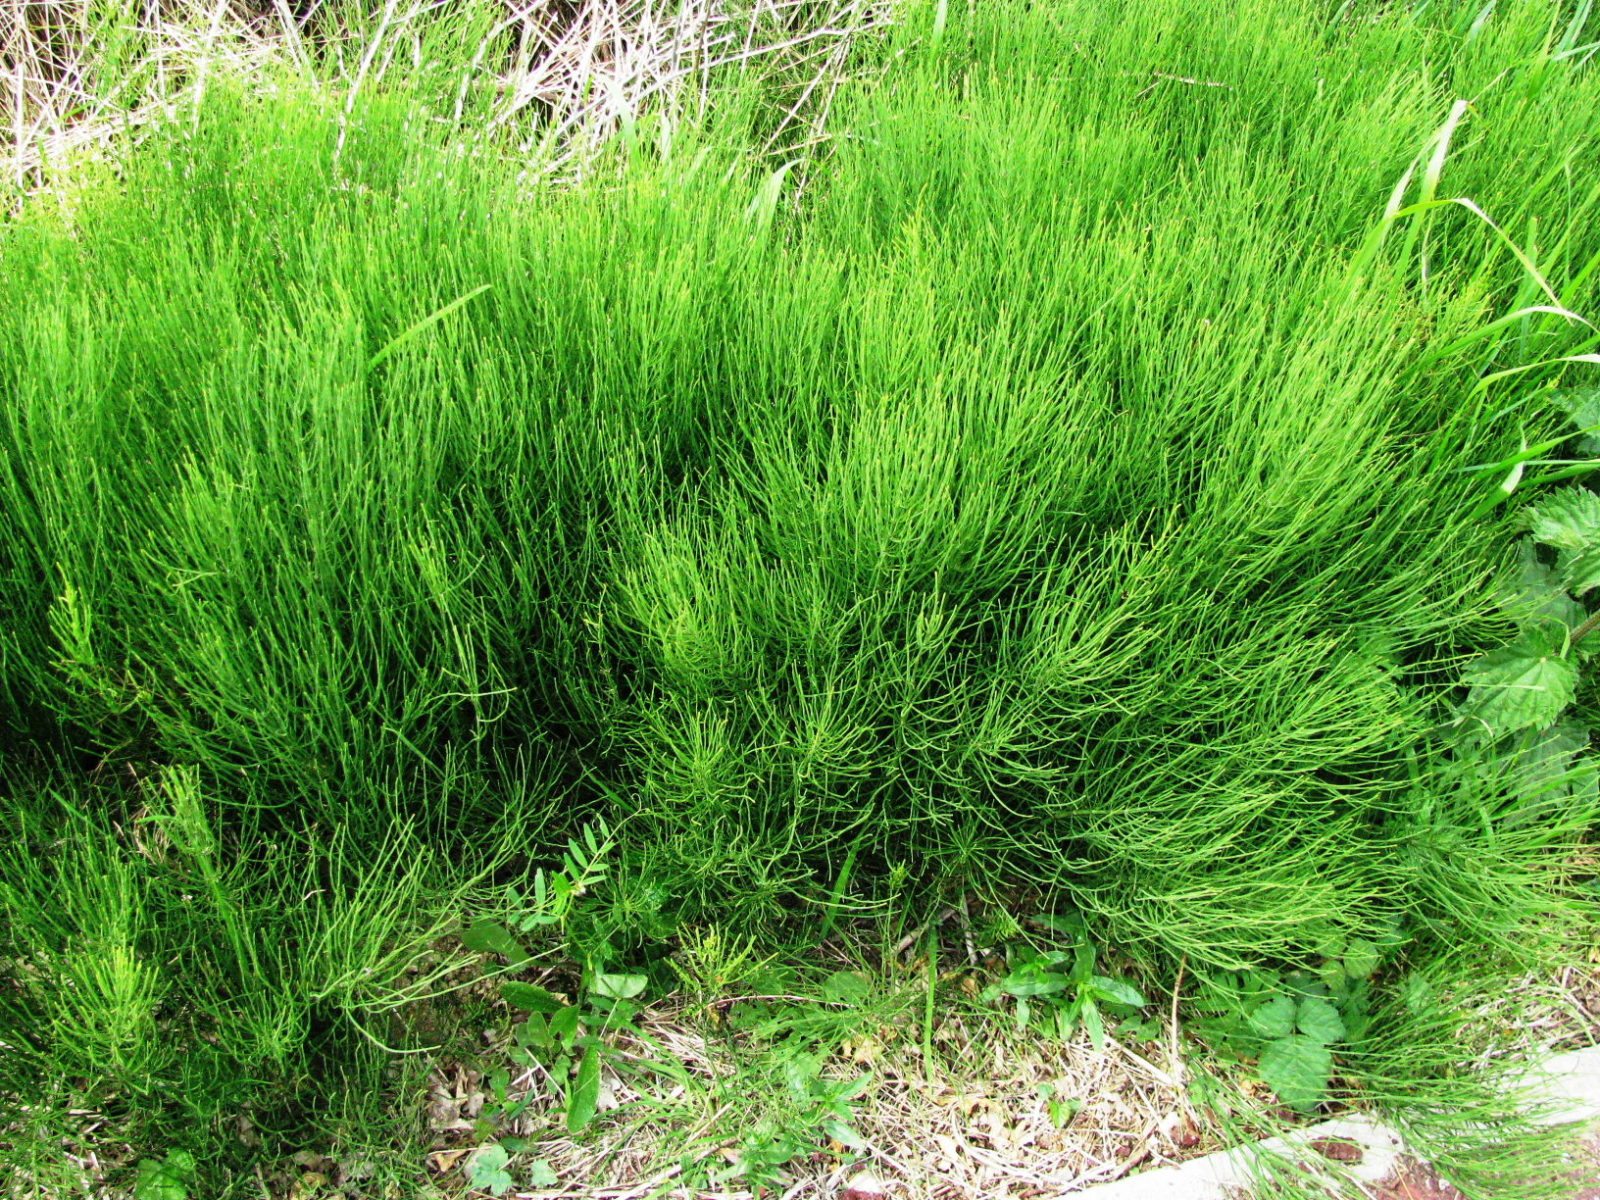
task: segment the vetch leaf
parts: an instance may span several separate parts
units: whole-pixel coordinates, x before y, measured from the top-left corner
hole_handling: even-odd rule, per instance
[[[1309,1111],[1324,1099],[1332,1067],[1332,1055],[1327,1046],[1306,1035],[1294,1034],[1271,1041],[1262,1054],[1258,1068],[1261,1077],[1277,1094],[1284,1104],[1298,1111]]]
[[[1526,728],[1543,727],[1554,723],[1574,698],[1578,674],[1573,662],[1560,656],[1550,639],[1530,630],[1508,647],[1481,657],[1467,669],[1463,676],[1470,689],[1465,711],[1488,727],[1491,734],[1498,736]]]
[[[1299,1002],[1296,1020],[1297,1027],[1301,1033],[1323,1044],[1337,1043],[1346,1037],[1346,1029],[1337,1009],[1328,1001],[1314,997],[1306,997]]]

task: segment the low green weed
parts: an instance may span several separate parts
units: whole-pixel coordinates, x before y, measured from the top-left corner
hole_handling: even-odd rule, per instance
[[[1131,1018],[1148,1003],[1142,993],[1127,981],[1095,972],[1095,953],[1085,922],[1079,914],[1037,917],[1037,921],[1067,938],[1070,949],[1041,949],[1031,946],[1009,955],[1008,974],[983,990],[979,999],[992,1004],[1002,996],[1011,996],[1018,1030],[1032,1026],[1049,1036],[1069,1039],[1081,1023],[1096,1051],[1106,1048],[1106,1015],[1118,1019]]]

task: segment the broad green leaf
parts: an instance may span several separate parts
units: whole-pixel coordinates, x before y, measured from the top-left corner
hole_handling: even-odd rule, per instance
[[[820,990],[823,999],[831,1002],[858,1005],[867,999],[871,991],[871,982],[864,973],[857,971],[841,970],[833,973],[824,980]]]
[[[821,1123],[821,1130],[827,1138],[849,1150],[857,1152],[866,1152],[870,1147],[863,1137],[849,1125],[842,1121],[828,1118]]]
[[[1082,1005],[1081,1016],[1092,1045],[1097,1052],[1103,1051],[1106,1045],[1106,1033],[1101,1013],[1093,1000],[1085,998]]]
[[[187,1180],[193,1173],[193,1159],[189,1157],[187,1166],[181,1161],[175,1161],[177,1154],[186,1152],[175,1152],[164,1161],[146,1159],[139,1161],[134,1193],[136,1200],[189,1200]]]
[[[1515,779],[1519,795],[1527,801],[1558,800],[1572,795],[1575,789],[1591,787],[1593,770],[1583,753],[1591,743],[1588,731],[1578,722],[1565,720],[1546,730],[1529,731],[1506,747],[1503,759],[1507,772]],[[1538,819],[1541,810],[1536,803],[1529,803],[1524,810],[1531,819]]]
[[[568,1039],[575,1035],[579,1022],[580,1014],[577,1006],[569,1006],[549,1016],[549,1030],[554,1037]]]
[[[531,1012],[548,1014],[558,1012],[567,1006],[558,996],[542,987],[520,982],[503,982],[501,986],[501,993],[506,1002],[517,1008]]]
[[[500,1144],[491,1144],[476,1151],[470,1159],[468,1177],[470,1185],[474,1188],[488,1191],[495,1196],[500,1196],[514,1186],[514,1180],[506,1169],[510,1159],[509,1152]]]
[[[1103,1001],[1136,1007],[1143,1007],[1147,1002],[1144,996],[1136,988],[1124,981],[1107,976],[1093,976],[1090,985],[1097,998]]]
[[[593,978],[591,986],[595,995],[603,998],[620,1000],[631,999],[640,995],[648,985],[648,977],[644,975],[596,973]]]
[[[1297,1027],[1300,1032],[1316,1041],[1326,1044],[1342,1041],[1347,1033],[1338,1011],[1334,1005],[1323,999],[1308,997],[1299,1002],[1296,1020]]]
[[[1525,517],[1534,541],[1565,551],[1579,551],[1600,548],[1600,496],[1584,487],[1572,486],[1562,488],[1526,510]]]
[[[1369,979],[1380,964],[1381,954],[1377,945],[1367,939],[1355,938],[1350,941],[1346,949],[1343,960],[1343,968],[1345,973],[1353,979]]]
[[[1559,655],[1549,639],[1529,631],[1510,646],[1481,657],[1464,671],[1464,679],[1470,688],[1465,713],[1483,723],[1494,736],[1553,724],[1574,698],[1577,681],[1576,665]]]
[[[1011,973],[1002,980],[1001,986],[1006,993],[1018,998],[1059,994],[1067,989],[1068,983],[1063,977],[1041,970],[1031,964],[1023,969]]]
[[[591,1045],[586,1051],[569,1094],[567,1106],[566,1125],[569,1133],[578,1133],[590,1124],[596,1115],[601,1079],[601,1052],[598,1046]]]
[[[1081,913],[1068,912],[1060,914],[1038,914],[1033,919],[1040,925],[1053,930],[1064,935],[1074,942],[1087,939],[1087,924]]]
[[[1331,959],[1324,962],[1318,969],[1318,976],[1331,993],[1336,994],[1342,993],[1348,985],[1349,977],[1341,960]]]
[[[1275,1091],[1282,1102],[1297,1111],[1308,1111],[1324,1099],[1332,1066],[1332,1054],[1326,1045],[1302,1034],[1293,1034],[1270,1042],[1261,1056],[1258,1069],[1262,1079]]]
[[[1287,1036],[1293,1032],[1295,1024],[1296,1004],[1290,997],[1278,996],[1254,1009],[1248,1018],[1248,1026],[1253,1033],[1264,1038],[1277,1038]]]
[[[479,918],[461,934],[461,941],[466,948],[475,952],[500,955],[513,965],[520,965],[527,962],[531,957],[505,926],[488,918]]]

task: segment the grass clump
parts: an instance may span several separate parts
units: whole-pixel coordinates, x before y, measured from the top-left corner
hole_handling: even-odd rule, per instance
[[[245,1184],[228,1111],[277,1112],[280,1149],[329,1118],[323,1066],[379,1074],[400,1013],[455,985],[448,932],[599,817],[617,838],[612,874],[564,931],[574,959],[662,975],[689,927],[792,950],[872,913],[910,928],[947,907],[1069,909],[1150,981],[1311,972],[1374,947],[1358,1037],[1349,978],[1293,1011],[1340,1007],[1348,1081],[1388,1079],[1409,977],[1511,975],[1549,961],[1591,917],[1570,863],[1596,812],[1579,730],[1553,773],[1505,769],[1535,753],[1461,736],[1462,668],[1527,617],[1504,479],[1563,451],[1568,420],[1550,389],[1590,386],[1600,190],[1580,169],[1600,130],[1583,26],[1539,3],[1506,4],[1465,29],[1432,8],[1327,15],[1318,4],[1257,3],[1222,27],[1197,2],[909,12],[879,84],[841,93],[828,152],[781,165],[744,153],[757,110],[736,90],[692,121],[627,124],[573,188],[531,183],[510,134],[468,138],[438,115],[435,83],[330,91],[286,82],[271,99],[217,79],[201,104],[58,205],[27,207],[0,234],[0,699],[15,739],[2,812],[25,835],[7,852],[0,921],[10,1088],[58,1077],[120,1111],[153,1152],[172,1129],[202,1128],[220,1163],[216,1195]]]

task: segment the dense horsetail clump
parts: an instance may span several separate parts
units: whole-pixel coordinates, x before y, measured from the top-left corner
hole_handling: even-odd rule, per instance
[[[328,1040],[404,1004],[414,949],[449,929],[460,888],[537,863],[597,817],[615,832],[618,862],[584,935],[614,959],[645,954],[703,922],[793,945],[858,911],[932,911],[957,898],[1068,907],[1157,978],[1314,963],[1329,943],[1384,946],[1387,971],[1450,980],[1537,965],[1585,916],[1570,864],[1598,803],[1570,746],[1559,763],[1464,732],[1462,666],[1510,639],[1521,617],[1515,496],[1498,491],[1521,450],[1565,428],[1550,390],[1587,387],[1600,253],[1600,81],[1579,50],[1600,32],[1545,4],[1510,4],[1474,23],[1428,9],[1265,3],[1220,23],[1205,2],[916,12],[876,84],[842,95],[841,135],[817,154],[785,165],[746,158],[717,123],[631,129],[589,179],[562,190],[531,187],[508,148],[426,118],[431,97],[395,87],[342,107],[291,87],[268,100],[216,81],[194,120],[155,130],[108,175],[30,204],[0,234],[0,690],[10,745],[0,942],[15,959],[0,1008],[0,1041],[136,1097],[185,1078],[199,1116],[241,1061],[253,1088],[300,1078]]]

